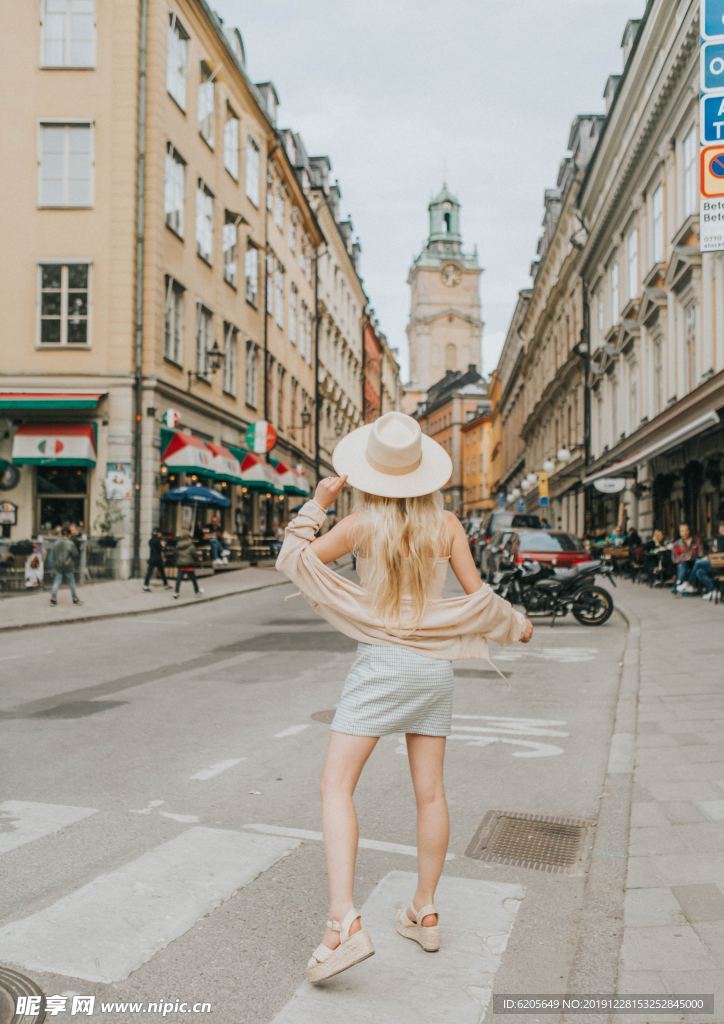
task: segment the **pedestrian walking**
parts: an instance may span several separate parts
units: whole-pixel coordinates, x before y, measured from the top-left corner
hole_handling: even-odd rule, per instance
[[[165,589],[171,589],[165,571],[163,557],[164,542],[160,529],[154,526],[149,542],[149,554],[143,587],[143,591],[150,591],[150,580],[154,570],[156,570],[162,581]]]
[[[173,597],[178,599],[182,578],[191,579],[196,597],[204,592],[198,583],[195,570],[195,565],[197,557],[197,550],[192,535],[189,531],[183,531],[176,547],[177,557],[177,574]]]
[[[79,559],[78,549],[71,539],[71,529],[67,526],[62,526],[60,539],[54,544],[50,554],[50,567],[54,574],[50,600],[51,605],[56,605],[59,590],[62,583],[66,582],[70,590],[73,603],[80,604],[76,589],[75,578],[75,572]]]
[[[332,460],[337,475],[324,478],[287,527],[275,567],[295,582],[306,601],[327,621],[358,641],[356,657],[346,678],[331,726],[322,779],[322,817],[329,897],[327,930],[307,963],[307,977],[313,984],[327,979],[373,955],[373,942],[354,906],[354,874],[359,828],[352,796],[364,766],[381,735],[404,732],[417,806],[418,880],[411,903],[395,915],[396,932],[430,951],[440,948],[439,916],[434,900],[449,841],[449,817],[443,782],[443,764],[447,736],[452,735],[453,659],[487,657],[487,638],[503,644],[531,640],[532,624],[479,578],[461,522],[444,508],[440,489],[450,477],[453,464],[444,448],[422,432],[416,419],[394,410],[349,433],[336,445]],[[316,536],[346,483],[354,489],[355,509],[327,532]],[[360,584],[335,572],[328,564],[352,551],[356,551]],[[442,597],[449,564],[466,596]]]

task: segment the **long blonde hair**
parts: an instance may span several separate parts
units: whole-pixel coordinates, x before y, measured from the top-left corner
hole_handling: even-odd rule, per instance
[[[444,526],[443,498],[439,491],[408,498],[394,498],[378,496],[354,489],[354,509],[357,514],[355,529],[355,551],[371,563],[366,585],[373,598],[373,609],[387,625],[399,625],[403,591],[410,595],[416,624],[423,614]]]

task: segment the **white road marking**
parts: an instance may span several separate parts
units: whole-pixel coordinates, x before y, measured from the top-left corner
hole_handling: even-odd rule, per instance
[[[314,841],[323,841],[323,834],[319,832],[287,827],[256,823],[246,823],[243,828],[266,834],[285,836]],[[363,848],[395,853],[417,857],[417,851],[414,846],[370,839],[359,838],[359,846]],[[445,859],[449,861],[455,859],[455,854],[448,852]]]
[[[418,1024],[422,1021],[449,1021],[458,1024],[478,1024],[484,1017],[492,995],[493,985],[525,890],[520,884],[443,876],[438,885],[437,895],[441,913],[442,950],[433,964],[417,943],[399,936],[392,926],[397,908],[402,908],[415,892],[416,876],[413,872],[391,871],[378,884],[360,909],[364,926],[373,940],[375,956],[320,986],[311,985],[304,977],[292,997],[275,1017],[271,1024],[336,1024],[342,1018],[346,1024],[367,1024],[372,1021]]]
[[[0,944],[4,961],[23,968],[107,983],[120,981],[193,926],[196,921],[301,844],[296,840],[195,826],[121,866],[96,878],[58,901],[0,929]]]
[[[0,853],[4,853],[40,838],[58,831],[97,812],[96,808],[22,801],[7,800],[0,803]]]
[[[223,760],[197,772],[190,777],[191,780],[206,781],[219,775],[225,771],[233,767],[243,761],[248,759],[245,757],[236,758]]]
[[[165,803],[165,800],[157,799],[159,800],[152,800],[148,802],[145,808],[141,809],[129,809],[129,813],[147,814],[151,814],[154,809]]]
[[[299,724],[291,726],[274,735],[274,738],[283,738],[301,733],[302,732],[309,728],[310,723],[303,724]]]
[[[507,649],[495,652],[494,656],[495,660],[514,661],[524,658],[529,660],[537,658],[546,661],[551,661],[563,663],[579,663],[594,660],[600,653],[598,649],[581,647],[552,647],[538,646],[529,652],[512,649]]]
[[[159,814],[180,823],[186,823],[191,824],[199,821],[200,819],[199,815],[182,814],[165,811],[160,811]]]
[[[465,724],[458,725],[453,722],[452,726],[453,732],[447,739],[464,742],[468,746],[484,747],[496,743],[504,743],[525,748],[522,750],[513,752],[512,756],[525,758],[555,756],[563,753],[563,748],[555,744],[521,738],[527,736],[544,736],[569,737],[569,732],[551,727],[566,725],[567,721],[492,715],[453,714],[453,719],[462,720]],[[398,737],[397,755],[406,756],[407,752],[404,734]],[[483,723],[479,725],[472,725],[472,721]]]

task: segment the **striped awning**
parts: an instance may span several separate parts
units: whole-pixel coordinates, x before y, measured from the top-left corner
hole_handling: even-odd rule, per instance
[[[282,487],[285,493],[297,496],[306,496],[311,493],[311,487],[299,468],[287,464],[282,460],[270,458],[269,461],[273,468],[277,481],[278,486]]]
[[[228,445],[229,449],[239,461],[241,467],[242,485],[249,490],[263,493],[282,494],[284,489],[277,484],[276,475],[272,467],[262,456],[234,446]]]
[[[204,475],[214,477],[214,456],[205,443],[198,436],[180,431],[161,430],[161,462],[171,471],[175,473],[181,472]]]
[[[85,389],[65,389],[43,388],[36,389],[18,388],[0,389],[0,410],[74,410],[95,409],[107,392]]]
[[[216,479],[226,481],[230,483],[239,484],[243,484],[243,477],[240,463],[237,457],[225,446],[212,442],[207,442],[207,447],[211,453],[213,458],[213,469]]]
[[[94,423],[58,424],[44,424],[25,424],[18,427],[13,441],[12,462],[16,465],[42,465],[92,467],[96,465],[97,457],[97,449],[95,427]]]

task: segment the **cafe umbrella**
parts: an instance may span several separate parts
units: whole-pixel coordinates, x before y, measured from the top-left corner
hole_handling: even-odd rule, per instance
[[[166,492],[162,497],[161,501],[190,505],[194,508],[194,521],[191,527],[195,526],[196,512],[197,507],[207,507],[228,508],[231,504],[229,499],[216,490],[196,485],[188,485],[175,488]]]

